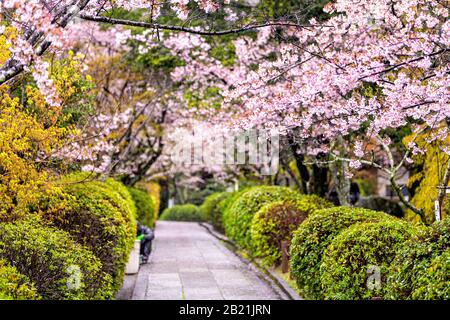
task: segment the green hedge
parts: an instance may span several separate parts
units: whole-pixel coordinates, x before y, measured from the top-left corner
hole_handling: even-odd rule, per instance
[[[67,232],[43,225],[41,219],[35,215],[31,215],[25,219],[16,221],[12,223],[0,223],[0,258],[8,263],[33,282],[39,295],[44,299],[97,299],[112,298],[111,284],[112,280],[110,276],[102,271],[100,260],[93,253],[71,239]],[[73,274],[80,274],[82,278],[77,278]],[[80,279],[79,284],[75,279]]]
[[[16,268],[13,267],[8,264],[4,260],[0,260],[0,300],[8,299],[15,300],[34,300],[39,299],[39,295],[38,295],[33,283],[25,276],[18,272]]]
[[[145,225],[149,227],[153,228],[155,221],[155,208],[154,201],[148,192],[137,188],[132,187],[128,187],[128,190],[136,206],[137,218],[141,224]]]
[[[323,299],[324,297],[321,289],[320,280],[320,268],[323,253],[334,238],[342,231],[354,224],[360,222],[377,222],[386,219],[395,219],[384,213],[360,208],[338,207],[318,210],[304,221],[294,233],[290,249],[290,263],[291,271],[297,283],[299,289],[305,297],[316,299]]]
[[[345,230],[335,237],[323,254],[322,262],[320,267],[321,279],[321,284],[325,299],[342,300],[352,300],[371,299],[375,297],[383,298],[386,284],[386,278],[391,264],[395,257],[397,250],[413,235],[415,228],[409,222],[387,220],[374,223],[358,223]]]
[[[210,219],[212,225],[213,225],[214,229],[222,233],[225,233],[222,220],[223,213],[226,209],[230,203],[229,200],[236,193],[232,192],[223,192],[219,198],[218,201],[215,206],[211,212]]]
[[[406,242],[402,248],[397,254],[389,274],[386,298],[393,299],[450,299],[450,219],[447,218],[440,222],[434,224],[430,227],[420,231],[410,241]]]
[[[212,223],[215,229],[220,232],[224,234],[225,233],[225,229],[223,221],[223,217],[225,212],[235,201],[245,190],[243,191],[227,192],[225,197],[218,203],[215,209],[212,213],[211,220]]]
[[[200,214],[201,214],[203,219],[206,221],[210,221],[212,212],[219,202],[223,199],[222,194],[227,194],[220,192],[216,192],[207,196],[204,201],[199,207]]]
[[[160,216],[160,220],[175,221],[203,221],[202,215],[201,215],[198,207],[192,204],[187,204],[183,205],[176,205],[170,208],[166,208]]]
[[[152,199],[153,203],[154,213],[153,221],[157,221],[160,212],[161,196],[161,186],[156,182],[151,182],[141,181],[136,184],[136,187],[139,189],[144,190],[149,194]]]
[[[68,232],[77,242],[86,246],[101,260],[103,270],[113,277],[113,291],[117,292],[121,288],[126,264],[135,239],[136,231],[136,224],[135,219],[136,209],[131,196],[124,185],[110,178],[104,181],[90,180],[87,174],[81,173],[64,177],[60,182],[66,194],[64,199],[51,199],[47,206],[41,207],[41,215],[54,226]]]
[[[233,193],[227,192],[219,192],[211,194],[207,197],[203,203],[199,208],[201,214],[204,220],[210,221],[214,228],[219,231],[223,232],[222,218],[222,214],[223,210],[219,205],[222,201],[228,198]]]
[[[251,234],[250,229],[253,216],[265,205],[271,202],[296,198],[300,194],[286,187],[272,186],[259,186],[250,188],[237,196],[234,201],[225,211],[222,217],[226,235],[231,239],[236,242],[238,246],[247,249],[251,249]]]
[[[290,243],[293,233],[298,227],[307,217],[311,213],[318,209],[330,207],[331,205],[329,202],[315,195],[304,195],[295,200],[286,200],[267,204],[258,211],[253,218],[251,228],[251,236],[253,256],[262,258],[262,263],[268,266],[279,263],[281,258],[281,242],[286,241]]]

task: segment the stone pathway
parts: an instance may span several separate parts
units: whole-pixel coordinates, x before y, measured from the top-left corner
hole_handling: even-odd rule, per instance
[[[177,300],[181,299],[192,300],[202,299],[269,300],[286,299],[285,295],[268,281],[253,267],[244,262],[212,235],[203,227],[196,223],[184,222],[168,222],[158,221],[156,227],[152,255],[148,264],[142,266],[135,280],[132,299],[161,300]]]

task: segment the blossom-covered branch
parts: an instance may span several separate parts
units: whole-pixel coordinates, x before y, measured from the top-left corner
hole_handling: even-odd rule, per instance
[[[215,31],[213,30],[203,30],[199,28],[190,28],[182,26],[171,25],[167,25],[150,22],[128,20],[112,18],[104,16],[95,16],[81,13],[80,18],[89,21],[99,22],[118,25],[122,25],[154,29],[183,32],[205,36],[219,36],[243,33],[249,31],[254,31],[262,28],[271,27],[283,27],[306,28],[315,27],[311,24],[298,24],[290,22],[284,22],[280,21],[268,22],[260,24],[251,24],[236,28]]]

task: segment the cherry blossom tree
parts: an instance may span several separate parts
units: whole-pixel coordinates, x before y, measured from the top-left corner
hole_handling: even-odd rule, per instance
[[[417,137],[427,136],[428,143],[439,143],[442,152],[448,153],[449,81],[449,46],[450,38],[449,7],[445,0],[357,0],[337,0],[325,6],[328,19],[312,18],[306,22],[293,15],[294,19],[268,20],[260,23],[257,18],[252,22],[230,9],[230,1],[221,2],[210,0],[156,2],[151,0],[127,1],[76,0],[54,1],[2,0],[0,4],[2,19],[18,30],[18,36],[9,40],[10,57],[0,69],[0,85],[24,71],[31,71],[37,85],[44,94],[49,105],[58,106],[59,99],[48,76],[48,68],[42,54],[50,51],[56,53],[71,46],[83,28],[94,23],[114,25],[115,36],[105,40],[123,48],[133,42],[142,54],[161,46],[183,62],[171,71],[171,82],[179,84],[173,94],[179,109],[182,99],[188,108],[183,115],[235,128],[271,128],[286,136],[293,146],[293,155],[299,166],[309,161],[316,167],[327,166],[331,169],[341,203],[346,204],[351,173],[363,166],[374,167],[388,175],[394,189],[405,206],[425,219],[423,212],[404,197],[397,182],[399,169],[414,161],[414,156],[428,152],[416,142]],[[235,57],[226,63],[213,54],[213,45],[208,37],[240,35],[230,40]],[[228,24],[199,24],[193,18],[197,13],[212,14],[221,12]],[[437,203],[441,207],[450,175],[449,165],[440,179]],[[105,169],[118,168],[111,159],[126,157],[128,148],[113,149]],[[404,144],[394,141],[401,130],[406,130],[410,139]],[[138,12],[138,18],[117,13],[119,9]],[[122,109],[108,115],[126,118],[131,116]],[[133,114],[140,115],[139,104],[131,104]],[[138,137],[135,133],[127,133],[123,138]],[[303,187],[312,189],[310,181]]]
[[[424,152],[412,138],[404,149],[394,145],[392,131],[407,128],[416,137],[424,133],[428,134],[428,143],[438,140],[442,143],[442,152],[447,152],[446,140],[448,136],[449,96],[449,43],[450,39],[449,8],[445,1],[370,1],[341,1],[328,4],[325,9],[331,16],[325,22],[309,21],[310,28],[289,27],[282,30],[270,25],[259,31],[257,40],[240,38],[235,41],[238,64],[230,68],[217,67],[206,59],[201,67],[203,57],[193,59],[187,65],[174,72],[175,79],[181,75],[190,80],[197,75],[217,76],[216,85],[220,87],[224,100],[224,110],[233,110],[234,124],[245,128],[260,127],[279,127],[280,132],[294,133],[297,140],[303,144],[301,152],[313,156],[328,154],[326,159],[318,159],[316,163],[339,165],[342,170],[334,167],[334,172],[343,171],[336,178],[344,191],[340,198],[345,204],[345,195],[351,170],[359,168],[363,165],[375,167],[387,174],[393,187],[406,207],[424,218],[422,210],[414,206],[404,197],[396,180],[398,171],[410,162],[412,156]],[[441,204],[450,173],[446,169],[437,201]],[[260,59],[269,53],[276,53],[276,60]],[[275,42],[267,42],[271,38],[277,38]]]
[[[204,30],[197,27],[186,27],[183,23],[166,25],[155,22],[159,17],[166,16],[171,17],[173,12],[180,22],[189,19],[189,5],[194,4],[197,9],[207,14],[216,12],[224,5],[229,5],[231,0],[224,0],[222,4],[215,0],[196,0],[192,1],[178,0],[172,0],[167,3],[154,0],[138,0],[134,1],[124,0],[109,1],[105,0],[1,0],[0,5],[0,18],[17,29],[20,36],[10,39],[10,58],[0,69],[0,84],[13,78],[24,71],[28,71],[33,66],[33,75],[42,92],[46,93],[49,105],[58,105],[58,98],[55,94],[47,73],[47,66],[41,57],[45,53],[49,51],[56,52],[66,49],[73,29],[77,29],[77,25],[81,20],[148,28],[159,34],[159,30],[166,30],[207,35],[219,35],[234,34],[260,28],[266,25],[279,25],[284,26],[295,25],[295,23],[283,22],[271,22],[260,24],[248,24],[225,30],[216,30],[212,27],[208,30]],[[142,21],[111,18],[109,14],[119,9],[130,10],[144,10],[145,14]]]

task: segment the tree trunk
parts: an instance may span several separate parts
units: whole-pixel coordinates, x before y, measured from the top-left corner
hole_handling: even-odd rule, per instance
[[[328,168],[326,167],[322,167],[315,164],[313,164],[312,169],[311,181],[309,185],[310,190],[309,190],[311,194],[316,194],[322,197],[325,196],[328,191]]]
[[[335,161],[330,165],[335,187],[339,202],[341,206],[350,206],[348,201],[350,190],[350,182],[346,172],[348,168],[348,165],[346,161]]]
[[[299,153],[300,150],[298,144],[294,140],[294,139],[291,135],[288,137],[288,141],[298,170],[300,174],[301,179],[300,183],[301,183],[302,190],[301,191],[306,194],[308,193],[308,184],[310,179],[310,175],[306,166],[304,163],[304,155]]]
[[[162,179],[158,181],[158,182],[160,186],[160,203],[159,214],[161,214],[163,210],[167,208],[169,203],[170,194],[169,185],[167,179]]]

